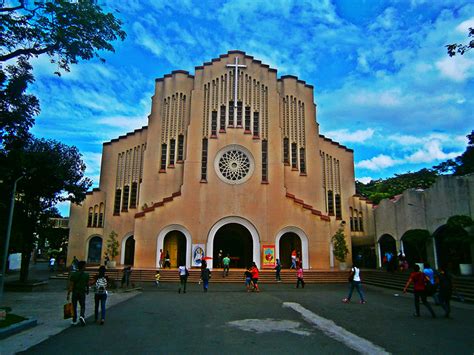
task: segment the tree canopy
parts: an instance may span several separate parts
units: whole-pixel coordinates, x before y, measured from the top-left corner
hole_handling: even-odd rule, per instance
[[[447,51],[449,56],[452,57],[456,55],[457,54],[464,55],[464,53],[474,48],[474,39],[472,39],[466,44],[452,44],[446,45]],[[469,28],[468,37],[474,37],[474,28]]]

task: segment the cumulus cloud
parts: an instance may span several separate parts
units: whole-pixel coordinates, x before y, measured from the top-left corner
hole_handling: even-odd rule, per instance
[[[375,180],[371,177],[358,177],[356,180],[364,184],[367,184],[373,180]]]
[[[356,167],[360,168],[364,168],[370,170],[377,170],[389,168],[402,163],[402,161],[398,159],[394,159],[389,156],[382,154],[379,155],[370,159],[360,161],[360,162],[356,163]]]
[[[338,142],[343,143],[361,143],[365,142],[373,137],[375,131],[374,129],[368,128],[369,129],[361,130],[349,131],[348,129],[344,129],[326,132],[326,135],[330,138]]]
[[[405,160],[409,163],[430,163],[434,161],[445,160],[454,158],[460,155],[463,152],[458,152],[446,153],[442,151],[440,142],[435,140],[429,142],[422,148],[416,151],[412,154],[406,157]]]
[[[442,76],[455,81],[461,82],[471,78],[474,72],[474,60],[463,56],[456,56],[454,57],[448,57],[443,59],[436,62],[436,66],[440,72]]]

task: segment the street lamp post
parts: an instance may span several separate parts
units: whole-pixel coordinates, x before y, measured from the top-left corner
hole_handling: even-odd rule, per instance
[[[24,176],[24,174],[14,181],[11,199],[9,216],[5,241],[5,245],[1,271],[0,290],[0,307],[2,304],[3,300],[4,286],[6,273],[6,269],[8,254],[10,238],[13,218],[16,190],[17,184]]]

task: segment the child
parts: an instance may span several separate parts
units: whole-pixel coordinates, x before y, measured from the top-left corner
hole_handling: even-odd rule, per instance
[[[159,286],[160,276],[160,272],[161,271],[157,270],[155,276],[155,282],[156,286]]]
[[[301,283],[303,289],[305,285],[305,283],[303,277],[303,270],[301,264],[298,266],[297,273],[297,281],[296,288],[299,288],[299,284]]]
[[[249,268],[245,271],[244,276],[245,274],[245,283],[247,291],[248,292],[250,292],[251,283],[252,277],[252,273],[251,273]]]
[[[280,262],[279,259],[276,259],[276,265],[274,269],[276,270],[276,280],[277,282],[281,282],[281,275],[280,277],[281,269],[282,267]]]

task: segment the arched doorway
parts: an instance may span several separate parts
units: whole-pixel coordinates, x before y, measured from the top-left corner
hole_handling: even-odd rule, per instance
[[[466,243],[465,241],[468,235],[467,231],[463,228],[458,226],[449,226],[445,224],[439,227],[433,234],[436,246],[438,265],[446,267],[453,273],[459,273],[459,264],[465,263],[472,264],[473,259],[471,256],[471,248],[470,243]]]
[[[379,239],[378,244],[379,242],[380,258],[380,264],[382,267],[386,267],[388,271],[389,270],[393,269],[393,265],[389,264],[391,263],[384,262],[384,257],[389,255],[390,253],[393,258],[392,257],[390,261],[395,261],[397,254],[396,240],[389,234],[383,234]],[[396,270],[396,265],[395,268]]]
[[[87,262],[90,263],[96,264],[100,264],[101,260],[102,250],[102,238],[98,236],[94,236],[89,240],[88,247],[88,251],[87,256],[88,254]]]
[[[164,239],[163,246],[164,253],[169,252],[170,258],[171,267],[177,267],[186,263],[186,255],[187,243],[185,235],[180,231],[174,230],[167,233]]]
[[[413,229],[404,233],[401,239],[403,243],[404,251],[405,256],[409,266],[412,267],[416,263],[423,263],[427,262],[427,243],[431,237],[429,231],[422,229]]]
[[[229,255],[231,260],[231,267],[242,268],[248,267],[253,261],[253,242],[251,234],[247,228],[240,224],[236,223],[229,223],[219,228],[214,237],[213,253],[214,265],[217,265],[217,261],[219,250],[223,250],[223,256]]]
[[[294,249],[297,253],[301,261],[302,255],[302,246],[300,237],[296,233],[292,232],[288,232],[283,234],[279,242],[279,255],[281,264],[283,268],[290,268],[291,264],[291,254]]]
[[[123,264],[126,265],[133,265],[134,263],[135,244],[135,240],[133,235],[129,237],[128,237],[125,243],[124,254],[124,260]]]

